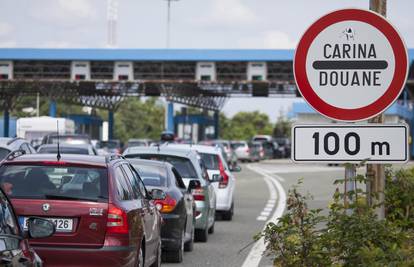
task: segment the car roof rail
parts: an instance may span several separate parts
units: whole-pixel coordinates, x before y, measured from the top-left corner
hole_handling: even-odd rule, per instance
[[[7,160],[12,160],[16,158],[26,154],[26,151],[21,149],[17,150],[16,150],[9,153],[6,157]]]
[[[106,163],[109,163],[111,161],[121,159],[125,159],[125,157],[121,155],[115,154],[109,154],[111,155],[107,155],[106,158]]]
[[[24,139],[20,137],[16,137],[14,138],[13,138],[7,142],[7,145],[9,145],[18,140],[24,140]]]

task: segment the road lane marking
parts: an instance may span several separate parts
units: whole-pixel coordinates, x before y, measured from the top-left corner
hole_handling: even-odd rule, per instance
[[[270,175],[258,167],[254,167],[249,164],[248,163],[247,168],[263,176],[264,180],[268,186],[270,191],[275,188],[276,188],[278,195],[278,200],[277,204],[276,209],[270,219],[266,223],[263,229],[264,230],[269,222],[277,223],[279,218],[282,216],[286,206],[286,194],[280,182],[285,180],[279,176],[274,174]],[[256,242],[254,244],[252,248],[246,258],[242,266],[243,267],[257,267],[261,260],[263,254],[266,248],[263,237]],[[271,196],[270,199],[275,199],[275,197]],[[269,180],[272,183],[269,186]]]
[[[262,211],[261,214],[261,216],[269,216],[271,212],[267,211]]]
[[[261,221],[266,221],[268,217],[266,216],[258,216],[256,220]]]
[[[271,212],[273,209],[275,201],[276,201],[277,195],[275,187],[272,182],[270,178],[264,177],[264,179],[268,187],[269,191],[270,198],[266,206],[259,216],[258,215],[257,220],[262,221],[266,221],[271,213]],[[267,210],[267,207],[268,209],[270,204],[273,207],[269,210]],[[274,203],[269,203],[271,201]]]

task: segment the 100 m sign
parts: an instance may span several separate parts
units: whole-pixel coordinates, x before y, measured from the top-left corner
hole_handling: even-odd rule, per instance
[[[331,162],[343,163],[347,162],[354,163],[358,163],[362,161],[377,162],[405,162],[408,158],[408,143],[407,139],[408,133],[407,126],[403,124],[384,125],[378,124],[357,125],[341,124],[333,125],[294,125],[292,133],[292,159],[297,162]]]

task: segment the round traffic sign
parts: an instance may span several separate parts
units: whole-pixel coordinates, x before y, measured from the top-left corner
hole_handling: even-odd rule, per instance
[[[368,119],[377,115],[389,107],[399,96],[405,84],[408,73],[408,56],[404,42],[394,27],[381,16],[371,11],[356,9],[345,9],[332,12],[319,19],[309,27],[300,40],[295,52],[294,63],[294,74],[297,86],[303,97],[316,111],[329,118],[342,121],[358,121]]]

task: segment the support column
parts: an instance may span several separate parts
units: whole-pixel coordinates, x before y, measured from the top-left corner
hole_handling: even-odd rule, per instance
[[[3,131],[4,129],[3,136],[5,137],[9,137],[9,126],[10,122],[9,109],[7,105],[4,110],[4,118],[3,120],[4,124]]]
[[[51,100],[49,104],[49,116],[52,117],[56,117],[57,115],[57,106],[56,101],[52,100]]]
[[[219,138],[219,111],[215,111],[214,114],[214,138],[217,139]]]
[[[168,102],[167,111],[167,125],[166,130],[169,131],[173,132],[174,130],[174,106],[172,102]]]
[[[108,140],[113,139],[114,139],[114,112],[113,110],[109,110],[108,113]]]

